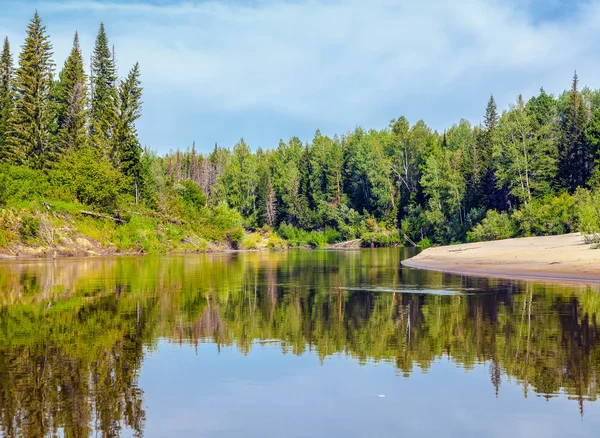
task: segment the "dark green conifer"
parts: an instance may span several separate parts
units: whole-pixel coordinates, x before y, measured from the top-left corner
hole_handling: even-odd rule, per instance
[[[15,161],[23,163],[33,168],[43,169],[54,157],[54,152],[50,141],[51,125],[53,121],[51,88],[54,65],[52,58],[52,46],[41,19],[37,11],[28,26],[28,31],[19,59],[19,67],[15,70],[14,87],[15,110],[10,115],[7,132],[8,142]]]
[[[141,99],[142,93],[139,64],[137,62],[128,75],[125,81],[122,82],[119,88],[118,121],[113,143],[113,150],[112,154],[117,160],[120,168],[124,175],[130,179],[133,188],[133,192],[138,203],[140,188],[140,164],[142,149],[139,142],[135,125],[136,120],[141,116],[142,103]]]
[[[101,151],[106,157],[112,153],[112,138],[114,133],[117,117],[117,100],[118,100],[116,83],[117,81],[115,64],[103,23],[101,23],[93,52],[91,66],[91,97],[90,138],[92,145]]]
[[[8,159],[8,146],[5,141],[8,119],[13,106],[12,95],[12,86],[13,64],[8,37],[5,37],[2,54],[0,57],[0,162]]]
[[[58,149],[61,152],[71,152],[79,149],[85,145],[87,140],[86,131],[86,117],[87,95],[86,76],[84,70],[82,53],[80,48],[78,34],[75,33],[72,50],[66,61],[63,69],[60,74],[57,101]]]
[[[559,158],[559,176],[562,182],[564,188],[572,192],[578,187],[583,187],[587,182],[593,170],[593,160],[590,153],[590,147],[589,142],[585,135],[588,123],[587,116],[587,111],[581,94],[578,89],[578,77],[576,71],[573,78],[572,87],[568,96],[568,104],[561,116],[560,125]]]

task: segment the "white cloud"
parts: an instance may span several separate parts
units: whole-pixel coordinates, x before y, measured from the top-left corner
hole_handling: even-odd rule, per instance
[[[197,106],[206,111],[240,114],[265,111],[312,123],[312,129],[331,125],[352,127],[357,123],[371,123],[381,127],[391,118],[415,108],[421,113],[412,115],[433,122],[434,126],[482,114],[486,96],[493,92],[502,106],[506,105],[518,92],[533,93],[542,85],[556,92],[566,87],[574,68],[579,68],[583,81],[595,79],[600,72],[593,37],[600,25],[600,5],[598,1],[583,3],[569,16],[549,21],[538,21],[518,3],[491,0],[421,1],[362,0],[334,1],[299,0],[291,1],[260,0],[252,3],[226,2],[181,2],[157,4],[89,1],[35,3],[47,20],[58,53],[66,55],[74,26],[78,26],[86,48],[90,50],[98,20],[104,20],[112,42],[116,45],[122,73],[135,61],[140,61],[146,88],[180,96],[182,109]],[[382,110],[397,107],[396,113],[382,115]],[[281,132],[282,138],[294,134]],[[161,103],[145,101],[148,106]]]

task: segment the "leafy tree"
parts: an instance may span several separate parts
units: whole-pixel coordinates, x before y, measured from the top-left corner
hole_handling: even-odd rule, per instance
[[[507,186],[515,197],[522,203],[530,202],[534,194],[547,192],[549,186],[555,175],[554,150],[553,144],[543,139],[544,133],[540,132],[545,126],[537,126],[539,132],[535,132],[536,124],[535,115],[530,105],[527,109],[522,98],[519,94],[516,104],[511,106],[509,110],[503,114],[498,127],[498,140],[494,152],[494,161],[497,183],[500,187]]]
[[[117,104],[118,100],[116,68],[114,58],[109,47],[109,42],[102,22],[96,39],[92,57],[91,68],[91,108],[90,135],[92,145],[115,162],[117,157],[111,141],[113,137],[117,118]]]
[[[15,72],[14,86],[15,108],[10,117],[7,135],[9,144],[17,162],[26,164],[33,168],[42,169],[48,166],[49,162],[55,158],[50,139],[50,128],[53,121],[51,88],[54,65],[52,58],[52,46],[41,19],[37,11],[29,24],[26,38],[19,59],[19,66]]]
[[[257,209],[256,200],[257,181],[256,176],[256,160],[250,149],[242,138],[234,147],[232,152],[230,164],[225,171],[221,180],[222,189],[229,206],[239,211],[243,217],[247,218],[250,224],[256,224],[256,213]]]
[[[9,156],[8,149],[8,145],[6,141],[7,128],[8,120],[13,108],[12,89],[13,63],[8,36],[4,41],[3,50],[0,56],[0,162],[8,160]]]

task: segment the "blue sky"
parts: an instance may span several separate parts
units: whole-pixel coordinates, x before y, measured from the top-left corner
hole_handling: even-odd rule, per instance
[[[80,33],[85,56],[89,57],[99,22],[105,22],[110,41],[115,45],[120,74],[124,76],[135,61],[140,61],[144,84],[144,114],[138,125],[142,143],[161,152],[188,146],[195,140],[198,150],[210,150],[215,143],[230,147],[242,136],[251,146],[269,148],[294,135],[309,141],[317,128],[326,134],[345,133],[359,125],[369,128],[384,128],[392,118],[404,115],[413,123],[422,118],[433,128],[441,130],[464,118],[478,124],[492,92],[503,109],[521,92],[528,98],[542,86],[555,94],[568,87],[575,68],[582,82],[596,89],[600,68],[595,36],[600,28],[600,0],[457,0],[453,1],[331,0],[145,1],[69,0],[1,0],[0,36],[8,35],[15,52],[24,40],[26,26],[36,7],[45,21],[55,49],[55,61],[60,68],[69,51],[75,29]]]

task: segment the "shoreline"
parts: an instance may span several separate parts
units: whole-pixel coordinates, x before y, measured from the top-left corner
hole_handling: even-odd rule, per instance
[[[583,237],[578,233],[564,235],[520,238],[437,247],[425,250],[415,257],[401,261],[402,265],[410,268],[443,272],[448,274],[507,279],[567,283],[582,283],[595,284],[600,283],[600,250],[592,250],[590,245],[584,243]]]

